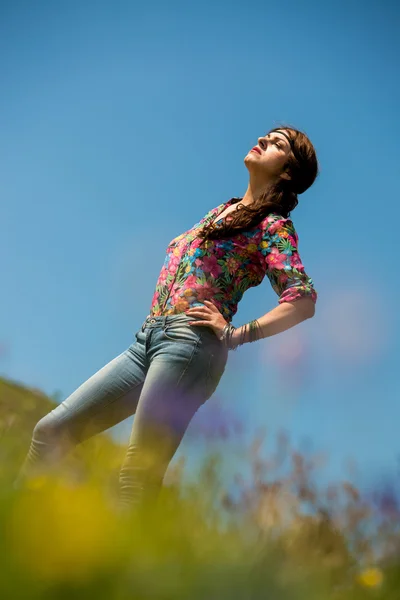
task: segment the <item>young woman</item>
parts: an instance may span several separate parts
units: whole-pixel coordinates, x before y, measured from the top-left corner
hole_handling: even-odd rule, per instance
[[[65,400],[36,424],[28,454],[17,478],[16,484],[58,462],[73,446],[135,414],[129,445],[120,473],[120,510],[138,505],[156,497],[168,466],[192,418],[200,406],[214,393],[226,366],[228,353],[242,344],[282,332],[313,316],[317,297],[312,280],[305,272],[298,251],[298,237],[289,215],[299,202],[297,196],[311,186],[319,172],[315,149],[305,134],[291,127],[273,129],[258,139],[258,143],[246,156],[244,161],[249,173],[249,183],[243,198],[233,198],[211,210],[189,230],[175,238],[168,245],[164,264],[157,282],[149,314],[135,335],[136,342],[92,376]],[[266,275],[279,298],[278,306],[260,318],[238,328],[230,324],[246,289],[260,284]]]

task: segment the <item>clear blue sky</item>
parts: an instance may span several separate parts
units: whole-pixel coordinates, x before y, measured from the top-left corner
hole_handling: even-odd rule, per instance
[[[203,445],[195,439],[201,423],[224,411],[242,423],[248,436],[263,425],[272,436],[281,427],[288,431],[296,445],[307,439],[330,457],[326,473],[334,479],[343,475],[350,456],[358,463],[362,481],[395,468],[399,447],[400,398],[399,297],[397,226],[399,214],[398,194],[399,122],[398,36],[399,8],[390,1],[298,2],[94,2],[2,2],[0,10],[0,132],[1,198],[0,243],[2,290],[0,297],[0,374],[64,398],[102,366],[129,346],[147,314],[168,241],[200,220],[208,210],[246,191],[247,171],[242,160],[260,135],[283,120],[306,131],[317,148],[322,173],[292,215],[300,239],[300,256],[319,293],[316,316],[288,332],[231,352],[224,377],[213,399],[198,413],[179,451],[200,457]],[[278,301],[266,277],[262,285],[247,292],[233,321],[236,327],[271,310]],[[132,419],[111,431],[121,442],[127,441]],[[228,469],[244,464],[230,458],[226,442]]]

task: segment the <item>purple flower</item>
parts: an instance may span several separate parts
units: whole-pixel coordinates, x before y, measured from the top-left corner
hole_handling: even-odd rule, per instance
[[[221,406],[220,404],[211,403],[202,408],[198,413],[193,421],[191,428],[192,435],[203,437],[207,439],[226,439],[233,435],[240,435],[243,431],[243,423],[237,414],[229,408]]]

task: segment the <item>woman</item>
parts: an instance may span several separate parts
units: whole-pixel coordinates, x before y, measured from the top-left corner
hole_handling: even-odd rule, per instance
[[[139,505],[157,496],[166,470],[195,412],[214,392],[225,369],[229,350],[242,344],[279,333],[314,315],[317,296],[312,279],[307,276],[298,253],[298,237],[289,215],[299,202],[297,196],[311,186],[317,176],[318,164],[314,148],[305,134],[285,125],[258,139],[258,143],[243,159],[250,175],[244,198],[233,198],[208,212],[196,225],[170,242],[152,301],[150,313],[136,334],[134,343],[85,382],[65,400],[35,425],[29,451],[16,483],[59,461],[73,446],[135,414],[129,445],[120,473],[120,509]],[[261,283],[266,274],[279,298],[278,306],[257,320],[237,329],[230,323],[245,290]]]

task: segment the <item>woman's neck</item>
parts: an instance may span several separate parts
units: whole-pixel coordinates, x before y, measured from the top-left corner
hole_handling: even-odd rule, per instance
[[[253,179],[249,181],[247,189],[245,193],[241,202],[246,205],[250,205],[254,202],[256,198],[260,197],[261,194],[266,192],[271,185],[273,185],[273,182],[266,182],[265,179],[262,181],[257,181]]]

